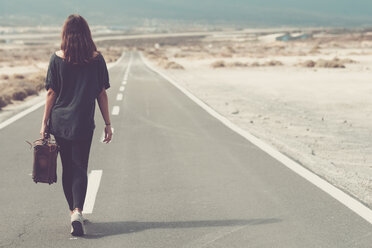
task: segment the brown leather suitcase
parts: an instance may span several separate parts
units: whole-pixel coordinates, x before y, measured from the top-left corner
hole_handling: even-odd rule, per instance
[[[32,147],[34,151],[33,169],[32,176],[35,183],[41,182],[42,183],[47,183],[51,184],[57,182],[57,158],[59,150],[59,146],[55,141],[51,141],[50,135],[47,133],[47,137],[36,140],[31,144],[31,143],[27,141]]]

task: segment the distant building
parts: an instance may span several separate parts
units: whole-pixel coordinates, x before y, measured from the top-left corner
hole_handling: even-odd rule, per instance
[[[276,37],[276,40],[279,41],[286,41],[284,42],[288,41],[302,39],[307,39],[312,37],[312,34],[304,33],[293,35],[289,34],[291,33],[287,33],[281,36]]]

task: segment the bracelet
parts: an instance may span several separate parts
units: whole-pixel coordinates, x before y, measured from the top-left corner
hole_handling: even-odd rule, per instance
[[[109,123],[105,123],[106,127],[108,125],[112,125]]]

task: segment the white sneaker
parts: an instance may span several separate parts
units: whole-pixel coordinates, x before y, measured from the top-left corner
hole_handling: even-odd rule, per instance
[[[75,210],[71,216],[71,234],[74,236],[80,236],[84,235],[84,227],[83,218],[81,213]]]

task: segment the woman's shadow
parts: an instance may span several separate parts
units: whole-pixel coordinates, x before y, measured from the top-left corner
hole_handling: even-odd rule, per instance
[[[210,220],[190,221],[168,222],[146,222],[128,221],[108,222],[104,222],[94,223],[87,220],[85,222],[86,235],[82,236],[85,238],[90,239],[95,239],[103,237],[138,232],[149,229],[164,228],[190,228],[207,227],[230,226],[241,226],[258,225],[276,223],[281,221],[281,219],[273,218],[268,218],[266,219],[257,219],[239,220],[235,219],[225,220]]]

